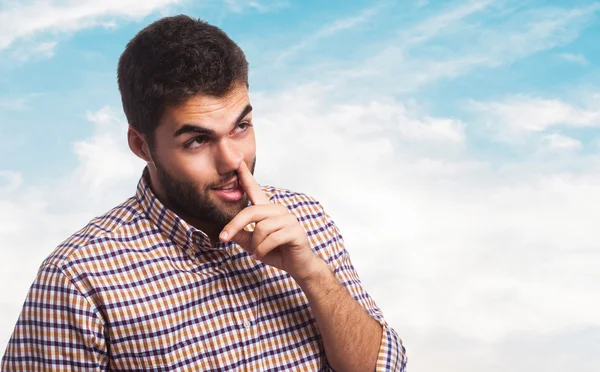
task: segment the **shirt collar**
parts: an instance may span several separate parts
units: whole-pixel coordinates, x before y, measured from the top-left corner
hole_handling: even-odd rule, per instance
[[[230,243],[224,244],[219,242],[216,247],[213,247],[207,235],[202,231],[189,224],[175,213],[175,212],[168,208],[159,200],[151,189],[148,169],[146,166],[138,183],[136,194],[136,199],[147,217],[162,233],[177,245],[183,248],[190,256],[195,256],[194,251],[198,248],[202,250],[220,250],[230,245]]]

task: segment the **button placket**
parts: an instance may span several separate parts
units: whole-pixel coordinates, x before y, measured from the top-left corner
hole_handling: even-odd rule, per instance
[[[236,244],[232,244],[227,251],[229,258],[224,266],[227,266],[228,275],[227,282],[231,295],[229,300],[233,307],[238,308],[234,316],[238,330],[241,342],[247,342],[246,346],[242,347],[244,359],[248,360],[255,356],[259,356],[263,352],[260,343],[250,344],[250,340],[257,339],[260,331],[257,321],[260,315],[260,302],[263,295],[261,288],[262,286],[262,264],[255,261],[240,247]],[[258,358],[253,362],[249,363],[246,370],[253,371],[263,370],[264,362],[262,358]],[[260,265],[257,271],[250,273],[247,271],[255,265]],[[247,288],[257,284],[259,285],[252,289]],[[238,273],[233,275],[234,271]],[[245,271],[245,274],[240,274]]]

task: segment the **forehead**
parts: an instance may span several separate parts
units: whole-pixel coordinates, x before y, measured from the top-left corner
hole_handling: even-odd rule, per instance
[[[197,95],[190,98],[182,104],[166,106],[158,129],[162,128],[171,131],[175,131],[180,127],[186,124],[192,124],[199,125],[206,128],[217,130],[221,127],[230,127],[249,103],[248,89],[244,84],[237,85],[225,95],[220,97],[205,95]]]

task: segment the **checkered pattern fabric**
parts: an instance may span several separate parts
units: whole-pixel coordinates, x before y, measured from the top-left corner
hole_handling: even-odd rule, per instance
[[[317,325],[304,293],[287,273],[255,260],[235,243],[212,245],[205,234],[187,223],[162,204],[152,193],[145,172],[138,185],[136,195],[104,215],[95,219],[60,245],[42,264],[29,292],[2,361],[2,371],[146,371],[330,371]],[[316,200],[306,195],[272,187],[262,187],[272,202],[286,206],[304,226],[313,250],[327,263],[338,279],[352,295],[384,328],[376,371],[403,371],[406,364],[405,350],[396,332],[385,321],[380,310],[362,286],[336,226]]]

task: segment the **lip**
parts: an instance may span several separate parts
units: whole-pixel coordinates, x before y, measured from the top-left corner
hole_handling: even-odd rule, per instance
[[[225,190],[221,189],[223,187],[230,185],[239,179],[235,177],[231,181],[221,186],[221,188],[216,188],[212,189],[218,196],[221,199],[225,201],[232,202],[238,201],[242,199],[244,192],[240,183],[238,183],[238,187],[230,189]]]
[[[230,185],[238,180],[238,178],[239,177],[235,176],[226,183],[218,187],[213,188],[211,189],[216,190],[218,191],[223,188]]]

